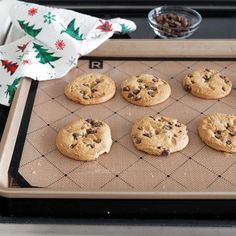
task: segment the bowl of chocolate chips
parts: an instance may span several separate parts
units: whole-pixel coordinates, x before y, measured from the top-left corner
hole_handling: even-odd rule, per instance
[[[182,39],[190,37],[194,32],[198,29],[202,19],[201,15],[196,11],[192,9],[187,7],[177,6],[162,6],[151,10],[148,15],[149,24],[154,31],[156,35],[157,35],[161,38],[175,38]]]

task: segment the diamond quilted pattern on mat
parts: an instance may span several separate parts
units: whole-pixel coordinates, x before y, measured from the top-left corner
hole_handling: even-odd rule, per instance
[[[117,140],[124,136],[131,131],[132,123],[126,120],[119,115],[117,114],[115,114],[110,117],[106,119],[105,120],[105,121],[110,127],[112,135],[113,140]]]
[[[216,151],[213,149],[207,146],[205,146],[200,152],[193,156],[194,161],[195,160],[214,172],[220,175],[221,174],[230,166],[235,162],[236,162],[236,154],[228,155],[224,154],[221,152]]]
[[[74,112],[79,109],[83,107],[84,106],[80,104],[72,101],[67,98],[66,97],[64,94],[60,96],[56,98],[55,97],[55,101],[62,105],[65,108],[72,112]]]
[[[110,182],[109,182],[102,187],[102,190],[114,192],[115,191],[129,191],[133,190],[133,188],[118,177],[113,178]]]
[[[102,166],[97,162],[85,162],[85,163],[81,165],[75,170],[68,174],[68,177],[71,179],[82,188],[86,189],[87,190],[97,190],[110,181],[115,175],[113,174],[108,170]]]
[[[163,172],[167,175],[168,175],[172,174],[175,170],[188,160],[188,157],[187,157],[183,154],[179,152],[175,153],[174,153],[169,156],[160,156],[146,155],[142,158],[152,165]]]
[[[187,106],[192,107],[200,112],[202,112],[209,108],[209,107],[215,105],[213,104],[217,103],[217,100],[208,100],[195,97],[193,95],[189,94],[188,94],[182,98],[180,98],[180,101],[186,105],[189,105]]]
[[[65,126],[70,123],[78,119],[78,118],[79,117],[74,114],[70,114],[57,121],[49,125],[53,128],[57,131],[58,131]]]
[[[69,114],[70,114],[70,112],[62,106],[60,105],[56,102],[52,100],[47,102],[46,102],[35,107],[34,108],[34,112],[42,119],[48,124],[49,124],[64,117]]]
[[[220,113],[224,113],[235,114],[235,109],[232,107],[226,104],[221,102],[222,101],[219,101],[212,106],[206,111],[203,113],[207,114],[219,112]]]
[[[119,176],[126,182],[138,190],[148,190],[150,191],[159,183],[165,178],[165,175],[161,172],[145,161],[141,160],[137,162],[125,171],[120,175]]]
[[[28,128],[28,133],[32,132],[48,125],[37,115],[33,112],[32,111],[31,116],[30,122]]]
[[[160,63],[154,67],[157,71],[159,71],[164,74],[171,76],[174,76],[179,73],[186,69],[187,68],[183,65],[177,62],[173,61],[165,61]]]
[[[34,105],[38,105],[44,102],[51,100],[51,97],[45,93],[42,89],[38,88],[36,97],[35,98]]]
[[[109,153],[103,155],[99,157],[98,162],[103,166],[110,170],[113,173],[118,174],[130,166],[136,161],[138,160],[138,157],[137,157],[132,153],[118,143],[114,143]]]
[[[154,110],[148,107],[143,107],[132,105],[128,105],[123,109],[117,112],[120,114],[120,115],[131,122],[133,122],[142,117],[147,116],[154,116],[157,112]]]
[[[51,98],[56,98],[58,96],[62,95],[64,93],[64,89],[67,84],[65,81],[61,80],[56,80],[53,84],[46,87],[43,87],[42,90],[46,92]]]
[[[72,181],[72,180],[65,176],[62,177],[62,178],[48,186],[49,188],[63,190],[77,190],[81,189],[77,184]]]
[[[88,106],[83,106],[82,108],[75,112],[75,113],[78,117],[82,117],[86,119],[89,118],[91,118],[99,120],[103,120],[112,115],[113,113],[114,112],[102,105],[92,105]]]
[[[51,163],[59,169],[65,174],[66,174],[77,168],[79,166],[83,164],[83,162],[82,162],[68,158],[64,156],[57,150],[55,150],[45,155],[45,158]]]
[[[187,189],[182,186],[182,185],[175,181],[171,178],[167,178],[159,184],[154,188],[156,190],[154,191],[167,192],[172,192],[187,191]]]
[[[198,164],[194,161],[192,160],[188,160],[188,161],[174,172],[171,176],[173,178],[184,186],[190,191],[205,191],[208,186],[209,185],[216,180],[217,176],[203,166],[202,166]]]
[[[29,143],[30,142],[25,141],[24,147],[23,151],[22,156],[24,156],[24,158],[21,158],[20,165],[21,166],[25,165],[25,164],[29,163],[38,158],[42,156],[41,155],[34,147],[34,146]]]
[[[127,75],[132,75],[136,76],[146,72],[150,67],[141,62],[137,61],[125,61],[125,62],[118,66],[117,69],[118,69],[123,72],[127,73]]]
[[[44,187],[46,187],[61,178],[64,175],[60,171],[44,158],[40,158],[25,165],[21,167],[19,171],[22,176],[26,179],[27,179],[29,183],[33,186]]]
[[[223,180],[225,179],[219,178],[206,189],[210,191],[223,192],[227,191],[231,192],[235,192],[236,190],[236,186],[227,181]]]
[[[231,167],[227,169],[227,171],[223,174],[222,175],[223,178],[229,181],[236,186],[236,181],[235,177],[236,169],[236,161]]]
[[[56,149],[55,141],[56,137],[57,134],[55,130],[54,130],[50,127],[46,127],[31,133],[27,136],[27,138],[32,145],[42,154],[45,154]]]
[[[191,108],[179,102],[175,102],[175,103],[169,106],[161,112],[161,114],[167,116],[171,117],[175,117],[177,119],[182,123],[186,124],[196,117],[199,113]]]

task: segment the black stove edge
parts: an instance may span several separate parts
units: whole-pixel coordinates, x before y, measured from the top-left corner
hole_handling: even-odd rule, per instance
[[[159,199],[161,200],[139,199],[14,199],[0,198],[0,207],[2,216],[27,217],[47,217],[66,218],[71,219],[76,218],[90,219],[94,218],[111,219],[179,219],[198,220],[196,219],[207,220],[236,220],[236,200],[179,200],[173,199],[169,200]]]

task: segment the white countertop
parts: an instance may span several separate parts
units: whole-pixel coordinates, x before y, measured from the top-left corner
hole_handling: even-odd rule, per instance
[[[190,227],[176,226],[172,227],[160,226],[137,226],[128,225],[124,226],[110,225],[104,227],[104,225],[43,225],[7,224],[0,224],[0,234],[6,236],[30,236],[34,235],[41,236],[54,235],[61,236],[59,235],[82,236],[92,236],[96,235],[105,236],[147,236],[151,235],[158,236],[195,236],[199,235],[204,236],[236,236],[236,228],[226,227],[221,228],[217,227]]]

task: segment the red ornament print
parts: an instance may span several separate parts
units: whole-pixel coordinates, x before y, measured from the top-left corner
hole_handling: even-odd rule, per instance
[[[38,11],[38,9],[33,7],[29,9],[28,12],[29,17],[30,16],[34,16]]]
[[[59,38],[55,43],[55,45],[58,51],[59,50],[63,50],[65,47],[66,46],[63,40],[59,40]]]
[[[101,31],[106,32],[112,31],[112,24],[107,21],[104,22],[100,19],[99,21],[101,22],[101,26],[100,24],[96,29],[100,29]]]

